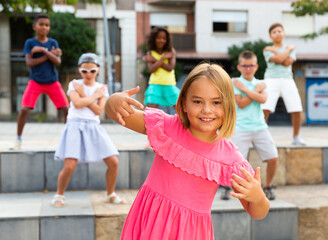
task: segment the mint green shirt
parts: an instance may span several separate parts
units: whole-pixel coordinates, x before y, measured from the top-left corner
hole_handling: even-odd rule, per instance
[[[291,65],[287,67],[282,65],[283,64],[278,64],[270,61],[269,59],[273,56],[274,56],[274,53],[270,51],[263,51],[263,53],[267,66],[264,77],[265,79],[270,78],[278,78],[293,79],[292,66],[293,65]],[[290,58],[291,56],[296,62],[296,52],[294,48],[289,54]],[[286,50],[286,47],[281,47],[283,48],[277,48],[278,52],[282,53],[283,52]]]
[[[238,107],[236,103],[237,115],[236,128],[237,130],[246,131],[256,131],[268,128],[267,124],[266,124],[263,112],[261,108],[261,104],[253,100],[249,105],[242,109]],[[246,88],[253,91],[258,83],[259,83],[263,82],[255,78],[252,79],[252,81],[248,81],[241,76],[237,79],[240,81],[244,84]],[[234,85],[234,94],[237,95],[242,95],[242,97],[246,97],[246,94],[242,92],[237,88]]]

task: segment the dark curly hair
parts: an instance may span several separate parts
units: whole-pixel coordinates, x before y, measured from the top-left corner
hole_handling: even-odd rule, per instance
[[[162,27],[157,27],[153,28],[150,34],[147,45],[148,50],[156,50],[156,38],[159,32],[165,32],[167,41],[163,48],[164,51],[170,52],[172,49],[172,42],[171,35],[166,28]]]

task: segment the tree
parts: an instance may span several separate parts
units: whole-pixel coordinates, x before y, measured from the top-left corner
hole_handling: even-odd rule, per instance
[[[295,0],[297,1],[293,2],[291,6],[293,7],[293,12],[296,16],[315,15],[313,14],[323,15],[328,12],[328,0]],[[320,31],[307,34],[303,36],[302,37],[302,38],[307,39],[313,39],[321,35],[328,34],[328,26],[323,28]]]
[[[12,14],[20,14],[24,13],[27,6],[29,6],[33,9],[37,9],[37,8],[41,9],[42,12],[46,12],[48,13],[52,12],[52,8],[53,2],[52,0],[1,0],[0,5],[2,7],[2,11],[0,11],[9,17]],[[65,0],[65,1],[67,5],[71,5],[78,4],[79,0]],[[81,1],[79,2],[84,2],[88,1],[90,3],[101,3],[102,0],[80,0]]]
[[[238,65],[238,59],[239,55],[242,51],[249,50],[254,52],[257,57],[259,67],[256,73],[255,72],[255,77],[258,79],[262,79],[264,78],[264,74],[266,67],[266,63],[263,54],[263,49],[267,46],[273,44],[270,42],[266,42],[260,39],[260,40],[253,42],[243,42],[241,46],[233,45],[230,47],[228,49],[229,58],[233,65],[236,66]],[[240,76],[240,72],[234,66],[234,68],[232,72],[232,77],[238,77]]]
[[[87,52],[95,52],[95,41],[96,33],[94,29],[90,26],[89,22],[88,22],[69,13],[54,13],[50,15],[51,23],[51,30],[48,36],[57,40],[61,49],[63,53],[62,62],[59,69],[66,72],[72,69],[77,67],[77,62],[80,55]]]

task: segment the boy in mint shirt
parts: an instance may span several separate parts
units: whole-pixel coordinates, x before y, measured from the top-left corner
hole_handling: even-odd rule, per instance
[[[237,113],[235,132],[231,140],[239,149],[245,159],[247,159],[250,145],[251,143],[253,145],[261,160],[267,162],[266,181],[264,187],[264,192],[269,200],[274,200],[275,196],[272,190],[272,181],[277,168],[277,164],[278,152],[271,135],[266,124],[263,112],[261,109],[261,104],[265,102],[267,98],[267,94],[265,90],[266,86],[262,81],[256,79],[254,75],[258,68],[257,59],[256,55],[250,51],[243,51],[239,56],[239,61],[237,68],[242,75],[238,78],[233,78]],[[221,199],[228,200],[230,188],[225,187],[225,190],[221,196]]]
[[[293,78],[292,65],[296,59],[295,46],[291,45],[287,46],[282,45],[285,35],[283,27],[280,23],[275,23],[270,26],[269,31],[270,37],[273,42],[273,46],[268,46],[262,51],[267,64],[267,66],[264,77],[267,86],[268,98],[266,102],[262,106],[262,108],[267,122],[270,114],[275,111],[276,105],[279,97],[282,97],[288,113],[291,113],[291,120],[293,127],[293,139],[292,144],[297,145],[304,145],[306,144],[304,140],[300,138],[299,134],[302,121],[302,105],[300,96],[296,85]]]

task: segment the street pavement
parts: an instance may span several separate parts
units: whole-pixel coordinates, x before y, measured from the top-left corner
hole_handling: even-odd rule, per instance
[[[30,151],[37,150],[47,150],[51,151],[56,149],[62,131],[64,127],[64,123],[26,123],[23,134],[23,141],[22,150]],[[144,149],[147,144],[147,136],[132,131],[116,123],[103,123],[101,124],[107,132],[117,148],[120,150],[137,150]],[[319,126],[302,126],[300,135],[307,143],[306,147],[328,147],[328,125],[321,125]],[[7,151],[11,145],[12,146],[16,138],[16,122],[0,122],[0,151]],[[296,147],[291,145],[292,139],[292,126],[270,126],[269,129],[277,146],[280,147]]]

